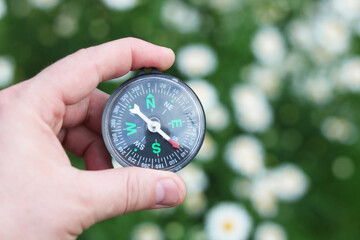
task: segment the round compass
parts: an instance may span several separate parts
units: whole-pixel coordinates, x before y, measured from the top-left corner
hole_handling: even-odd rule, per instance
[[[143,69],[133,78],[120,85],[110,97],[104,110],[102,121],[102,131],[104,140],[107,148],[113,158],[123,166],[134,166],[172,171],[178,171],[188,164],[197,154],[202,144],[205,133],[205,115],[201,103],[190,87],[180,80],[172,76],[163,74],[153,69],[151,73],[146,73]]]

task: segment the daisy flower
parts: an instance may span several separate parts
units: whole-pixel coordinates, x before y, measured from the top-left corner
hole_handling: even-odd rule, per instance
[[[230,119],[229,113],[225,106],[220,103],[218,103],[212,107],[207,111],[205,112],[206,116],[206,120],[207,128],[208,128],[215,131],[221,131],[223,130],[229,125]]]
[[[207,205],[207,200],[204,194],[200,192],[196,193],[193,193],[187,194],[186,198],[184,201],[183,205],[182,205],[186,213],[191,216],[198,216],[204,213],[205,210]]]
[[[329,77],[322,73],[318,73],[320,74],[314,74],[307,77],[302,84],[303,92],[304,93],[306,98],[312,102],[316,104],[323,104],[327,103],[332,99],[333,95],[333,84],[332,79],[329,79]]]
[[[343,61],[338,71],[338,80],[337,82],[340,88],[355,92],[359,92],[360,90],[360,57],[352,57]]]
[[[302,170],[297,166],[293,164],[282,164],[271,171],[273,182],[273,191],[275,195],[279,200],[286,201],[293,201],[297,200],[303,196],[306,192],[308,188],[309,183],[308,178]]]
[[[132,240],[160,240],[164,239],[164,235],[158,225],[148,222],[150,223],[142,223],[135,227],[135,228],[132,234]]]
[[[234,105],[236,117],[237,122],[239,126],[250,132],[262,132],[268,129],[271,124],[273,120],[273,114],[269,104],[263,93],[256,87],[252,85],[241,85],[239,84],[234,87],[231,93],[232,101]]]
[[[201,17],[198,11],[194,8],[181,1],[177,0],[173,0],[169,1],[166,1],[162,8],[161,13],[162,21],[164,25],[171,29],[175,29],[182,33],[188,33],[197,31],[200,29],[201,21]]]
[[[350,144],[354,142],[357,138],[357,129],[355,125],[349,121],[343,118],[331,116],[331,117],[326,118],[323,122],[321,128],[323,134],[328,140],[345,144]]]
[[[138,2],[138,0],[102,0],[102,1],[108,8],[119,11],[124,11],[129,10],[137,6]]]
[[[261,144],[255,137],[251,136],[240,136],[231,140],[226,147],[225,154],[225,158],[230,167],[235,171],[244,176],[250,177],[254,176],[264,169],[264,163],[263,148]]]
[[[271,222],[262,222],[257,228],[254,235],[254,239],[257,240],[286,240],[287,238],[286,232],[285,231],[283,227],[278,224]]]
[[[252,204],[254,208],[261,217],[273,217],[277,215],[278,211],[278,203],[274,188],[274,180],[272,174],[268,173],[269,172],[265,172],[255,177],[251,185],[250,194],[250,199]]]
[[[325,15],[317,18],[314,22],[314,32],[315,42],[323,49],[327,52],[331,54],[335,54],[336,55],[341,54],[347,51],[350,45],[350,32],[348,26],[339,18],[329,15]]]
[[[205,221],[205,229],[209,240],[242,240],[247,239],[251,230],[252,226],[252,220],[250,216],[244,207],[238,204],[228,202],[224,202],[217,205],[210,210],[207,215]]]
[[[274,68],[266,67],[258,65],[252,65],[248,70],[248,74],[247,78],[249,82],[253,85],[257,86],[264,94],[270,98],[273,98],[277,96],[279,92],[281,83],[281,77],[278,71],[277,72]]]
[[[356,0],[330,0],[329,3],[332,11],[333,11],[337,14],[343,19],[350,23],[359,19],[360,13],[360,1]]]
[[[178,50],[177,54],[177,58],[176,65],[180,72],[185,75],[192,78],[197,77],[203,77],[207,76],[211,74],[216,70],[218,63],[217,56],[213,49],[208,46],[204,44],[193,44],[182,47]]]
[[[266,65],[276,65],[282,63],[286,54],[286,48],[284,40],[282,35],[279,30],[275,27],[271,26],[267,26],[262,28],[256,33],[252,42],[252,50],[256,58],[262,63]]]
[[[299,19],[301,20],[295,20],[290,23],[288,27],[288,33],[290,41],[294,47],[304,50],[310,50],[314,47],[313,30],[311,25],[308,21]]]
[[[207,176],[203,170],[194,163],[191,163],[177,173],[182,177],[185,182],[187,186],[187,191],[189,194],[192,193],[199,193],[204,191],[208,186],[208,180]]]

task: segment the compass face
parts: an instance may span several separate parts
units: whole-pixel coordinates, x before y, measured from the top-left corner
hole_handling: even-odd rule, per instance
[[[178,171],[189,163],[195,156],[201,147],[205,133],[205,117],[203,109],[200,102],[195,94],[185,83],[174,77],[159,73],[152,73],[148,74],[139,74],[121,85],[110,97],[105,108],[102,121],[102,130],[105,143],[112,157],[123,166],[134,166],[172,171]]]

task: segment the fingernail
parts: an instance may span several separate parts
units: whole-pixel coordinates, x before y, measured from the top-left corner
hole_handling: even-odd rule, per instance
[[[171,179],[163,179],[158,182],[156,186],[156,204],[159,205],[171,206],[177,203],[179,199],[179,190],[177,184]]]

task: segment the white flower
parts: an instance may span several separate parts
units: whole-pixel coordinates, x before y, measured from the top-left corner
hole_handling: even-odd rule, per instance
[[[350,22],[354,21],[358,19],[360,15],[360,1],[358,0],[330,0],[330,4],[332,11],[333,11],[338,14],[341,18],[346,20],[346,21]]]
[[[263,222],[256,228],[254,239],[257,240],[286,240],[287,238],[286,233],[282,226],[281,226],[278,224],[271,222]]]
[[[161,12],[163,24],[171,29],[175,29],[182,33],[188,33],[198,31],[200,28],[201,20],[200,15],[197,9],[193,8],[181,1],[175,0],[170,1],[166,1],[163,7]]]
[[[260,66],[258,65],[254,65],[250,67],[249,72],[247,77],[250,83],[256,86],[260,89],[261,89],[264,94],[271,98],[275,97],[278,95],[281,83],[281,77],[279,73],[273,68]]]
[[[218,97],[217,92],[214,86],[212,85],[207,81],[200,79],[196,79],[198,80],[192,80],[188,82],[187,83],[197,95],[201,102],[205,112],[207,112],[212,108],[218,103]]]
[[[310,23],[308,21],[302,20],[296,20],[292,22],[289,24],[288,29],[290,40],[294,47],[295,47],[306,50],[310,50],[314,47],[313,30]]]
[[[15,71],[15,67],[13,61],[9,58],[4,56],[0,56],[0,89],[8,86],[13,82]]]
[[[360,57],[351,57],[353,58],[346,59],[341,65],[338,74],[338,84],[340,87],[350,91],[359,92],[360,90]]]
[[[0,0],[0,19],[4,17],[5,16],[7,11],[7,7],[5,2],[4,0]]]
[[[264,167],[263,152],[263,148],[261,144],[255,137],[249,136],[240,136],[233,139],[229,142],[226,148],[225,153],[225,158],[230,167],[236,171],[244,176],[251,177],[259,173]]]
[[[102,0],[102,1],[108,8],[120,11],[124,11],[129,10],[133,8],[138,5],[138,0]]]
[[[347,51],[350,45],[350,33],[348,28],[346,24],[338,18],[328,15],[324,15],[315,20],[314,25],[314,34],[316,43],[323,49],[329,53],[337,55],[343,53]]]
[[[239,126],[250,132],[262,132],[266,130],[271,124],[273,120],[273,115],[269,104],[263,93],[256,87],[251,85],[236,85],[233,89],[231,95],[235,110],[236,115],[236,119]]]
[[[202,214],[205,210],[207,205],[207,200],[204,194],[202,193],[190,193],[189,195],[188,193],[184,201],[183,206],[186,213],[191,216],[198,216]]]
[[[30,4],[31,4],[35,7],[43,10],[47,10],[51,9],[55,7],[59,4],[60,0],[29,0]]]
[[[354,142],[357,138],[357,129],[355,125],[349,121],[343,118],[331,116],[331,117],[326,118],[323,122],[321,128],[323,134],[328,140],[345,144],[350,144]]]
[[[225,129],[228,125],[230,120],[229,112],[228,111],[222,104],[218,103],[205,112],[206,116],[206,120],[207,128],[208,128],[215,131],[221,131]]]
[[[203,143],[197,155],[196,154],[196,159],[203,161],[208,161],[214,158],[215,155],[217,151],[217,144],[209,134],[210,133],[206,133]]]
[[[209,75],[215,71],[217,67],[218,62],[217,61],[217,57],[215,53],[209,46],[202,44],[193,44],[180,48],[177,54],[177,58],[176,65],[180,72],[189,77],[203,77]]]
[[[133,232],[132,235],[132,240],[160,240],[164,239],[164,235],[159,226],[149,222],[150,223],[142,223],[137,226],[136,227]]]
[[[282,164],[281,166],[277,167],[271,171],[271,177],[273,180],[273,192],[277,198],[283,201],[293,201],[297,200],[303,196],[306,192],[308,188],[308,179],[304,172],[300,168],[293,164]]]
[[[268,26],[270,27],[264,27],[257,32],[253,40],[252,45],[252,50],[257,59],[262,63],[266,65],[273,65],[280,64],[283,62],[286,52],[286,48],[284,40],[282,35],[278,29],[274,27]]]
[[[304,85],[303,87],[304,93],[307,99],[317,104],[323,104],[327,103],[332,99],[333,95],[333,82],[328,77],[323,74],[315,74],[317,75],[312,75],[305,79]]]
[[[209,240],[243,240],[248,238],[250,231],[252,227],[252,220],[250,216],[244,207],[238,204],[225,202],[217,205],[211,209],[208,213],[206,217],[205,224],[205,229]]]
[[[274,179],[272,175],[268,172],[264,172],[264,173],[257,176],[254,180],[251,187],[250,193],[250,197],[252,204],[254,208],[260,216],[265,217],[273,217],[277,215],[278,211],[278,207],[277,200],[274,189]]]
[[[186,184],[188,193],[198,193],[202,192],[207,188],[208,184],[208,179],[204,171],[194,163],[191,163],[177,173],[182,177]]]
[[[336,178],[344,180],[349,178],[353,175],[354,171],[354,165],[353,160],[347,157],[343,156],[342,156],[335,159],[332,165],[332,171],[334,175]]]

